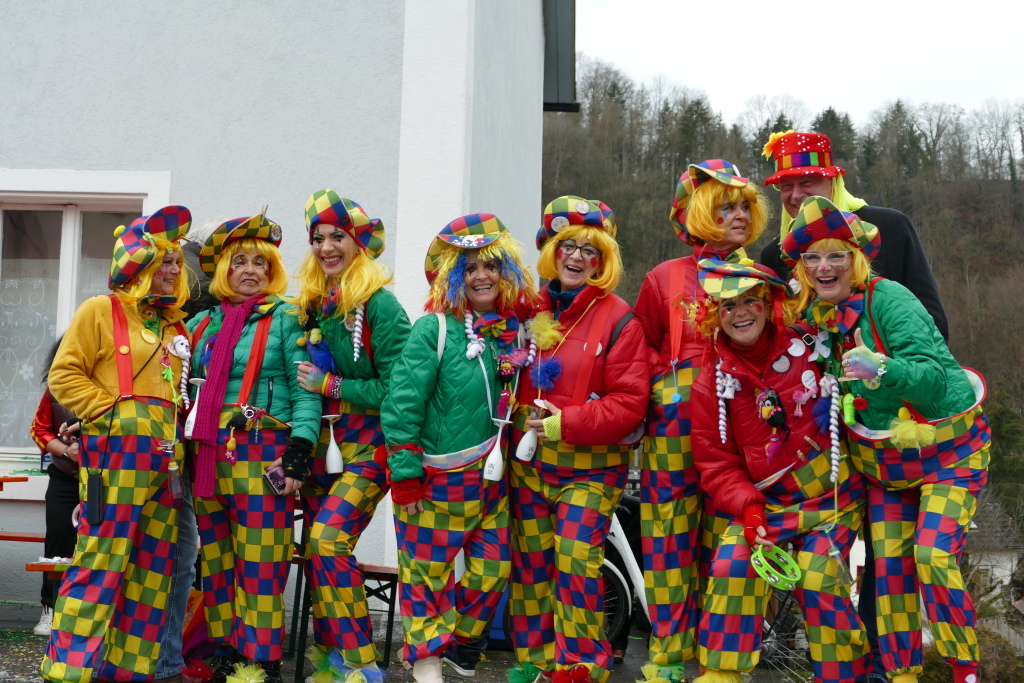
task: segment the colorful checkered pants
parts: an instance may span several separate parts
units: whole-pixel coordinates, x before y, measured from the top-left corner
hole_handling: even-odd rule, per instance
[[[649,657],[651,662],[660,665],[679,665],[695,656],[695,631],[699,621],[698,595],[699,591],[698,567],[701,544],[702,506],[698,478],[690,443],[690,388],[700,369],[685,361],[674,372],[657,379],[653,385],[644,446],[644,457],[640,489],[641,528],[646,599],[652,628]]]
[[[389,490],[384,469],[372,461],[374,448],[384,442],[377,412],[342,402],[339,406],[326,406],[325,414],[341,414],[331,427],[345,463],[345,471],[339,475],[326,474],[325,456],[330,437],[327,425],[322,429],[311,468],[311,480],[303,490],[303,506],[310,528],[310,549],[305,569],[311,590],[315,641],[326,650],[341,650],[345,661],[351,664],[365,664],[375,661],[379,656],[372,640],[372,625],[367,607],[363,576],[354,552],[358,540],[372,519],[377,506]]]
[[[172,404],[158,399],[140,398],[118,402],[113,409],[95,421],[83,423],[81,494],[83,500],[74,563],[65,572],[54,607],[53,629],[40,672],[47,680],[85,682],[95,678],[123,681],[148,681],[155,673],[165,622],[177,536],[178,503],[168,490],[166,474],[170,457],[162,448],[159,441],[175,439],[176,409]],[[103,485],[103,518],[97,526],[88,523],[90,506],[97,503],[88,497],[88,479],[99,477]],[[175,457],[181,461],[180,446]]]
[[[765,490],[768,537],[777,544],[792,544],[794,559],[804,574],[793,593],[803,611],[814,674],[816,682],[855,683],[865,674],[868,645],[861,623],[850,601],[849,587],[836,580],[841,567],[829,554],[831,540],[845,559],[855,539],[862,520],[864,486],[862,478],[842,460],[837,515],[830,478],[829,456],[826,452],[815,457]],[[751,671],[759,661],[763,619],[769,587],[756,573],[750,562],[751,549],[743,536],[743,523],[734,520],[716,549],[710,570],[699,630],[699,656],[702,667],[723,671]],[[827,530],[834,520],[835,528]]]
[[[410,662],[441,654],[450,644],[479,637],[489,622],[505,588],[511,567],[507,486],[506,479],[493,483],[483,478],[484,458],[462,470],[436,471],[427,481],[422,502],[424,511],[409,515],[401,506],[395,505],[395,521],[398,549],[401,611],[405,633],[404,659]],[[457,586],[453,575],[454,560],[460,551],[465,551],[466,572]]]
[[[519,663],[531,663],[544,671],[570,668],[580,663],[588,668],[594,681],[605,681],[612,666],[611,650],[604,629],[604,588],[600,573],[604,558],[604,546],[613,514],[626,482],[628,465],[589,471],[547,464],[544,452],[557,444],[542,441],[533,461],[526,463],[514,460],[510,464],[510,494],[513,532],[511,589],[509,605],[513,628],[512,640]]]
[[[256,661],[276,661],[281,659],[284,634],[284,594],[292,555],[294,496],[277,496],[263,480],[264,468],[281,455],[286,447],[290,432],[286,429],[263,429],[258,432],[237,430],[233,433],[237,443],[235,464],[227,460],[225,446],[218,446],[215,493],[213,498],[195,498],[201,545],[204,603],[210,639],[229,643],[247,658]],[[227,442],[228,430],[220,429],[219,442]]]
[[[850,445],[855,465],[869,475],[868,479],[879,486],[868,489],[868,515],[875,558],[876,619],[882,664],[890,675],[922,672],[920,590],[939,654],[951,662],[975,663],[979,662],[974,605],[959,567],[966,531],[977,506],[977,497],[988,478],[990,430],[980,409],[938,424],[936,445],[923,450],[907,449],[901,451],[888,441],[869,442],[850,435]]]

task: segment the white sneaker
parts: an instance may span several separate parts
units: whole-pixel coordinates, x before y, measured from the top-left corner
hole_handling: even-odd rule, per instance
[[[432,656],[415,661],[413,665],[413,674],[414,678],[417,683],[443,683],[443,679],[441,671],[442,667],[440,658],[436,656]]]
[[[43,605],[42,612],[39,620],[33,631],[34,634],[40,636],[49,636],[52,629],[52,611],[50,607]]]

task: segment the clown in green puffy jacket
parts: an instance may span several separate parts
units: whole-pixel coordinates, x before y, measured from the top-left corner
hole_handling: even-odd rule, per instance
[[[194,425],[185,427],[196,452],[194,496],[201,543],[204,602],[210,638],[221,646],[213,665],[215,678],[230,672],[237,661],[248,660],[261,664],[269,681],[279,680],[284,632],[284,594],[292,552],[294,495],[308,474],[308,461],[319,432],[321,398],[302,389],[295,374],[294,365],[306,355],[296,343],[303,332],[280,298],[288,284],[280,253],[281,227],[262,215],[224,221],[207,239],[200,253],[201,268],[212,278],[210,289],[221,305],[189,322],[193,337],[192,376],[205,379],[193,407]],[[282,468],[277,490],[264,477],[265,472],[279,464]]]
[[[403,625],[405,632],[405,660],[413,663],[414,678],[420,683],[441,683],[441,656],[457,663],[456,644],[482,635],[503,592],[511,568],[507,489],[497,420],[507,419],[513,399],[516,373],[528,360],[528,353],[518,347],[519,313],[527,310],[533,295],[532,279],[522,265],[518,245],[498,219],[490,214],[471,214],[450,222],[433,241],[427,255],[426,270],[431,289],[426,315],[415,323],[403,353],[392,373],[390,391],[382,407],[381,416],[387,447],[380,452],[386,455],[395,506]],[[458,552],[465,552],[466,570],[458,587],[448,582]]]
[[[375,662],[380,656],[373,642],[372,627],[367,606],[365,580],[354,550],[389,489],[385,467],[373,459],[374,449],[384,443],[379,410],[388,391],[391,373],[401,354],[410,330],[409,319],[394,294],[384,288],[392,279],[376,259],[384,252],[385,228],[379,219],[368,217],[361,205],[327,188],[313,193],[306,202],[306,223],[311,247],[297,275],[301,290],[295,300],[299,321],[309,333],[302,340],[309,357],[297,365],[296,376],[308,392],[322,397],[324,415],[309,479],[302,490],[302,507],[310,530],[309,561],[303,566],[311,589],[315,645],[308,653],[317,669],[313,677],[319,680],[363,680],[378,683],[382,675]],[[336,653],[340,653],[345,667],[338,666]]]

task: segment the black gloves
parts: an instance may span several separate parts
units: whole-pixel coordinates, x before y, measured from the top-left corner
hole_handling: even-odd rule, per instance
[[[301,481],[305,480],[309,473],[309,458],[313,451],[314,444],[308,440],[300,437],[291,437],[282,456],[282,465],[285,476]]]

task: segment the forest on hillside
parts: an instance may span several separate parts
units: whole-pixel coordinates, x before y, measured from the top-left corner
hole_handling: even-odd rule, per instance
[[[691,252],[675,235],[668,219],[676,179],[691,164],[710,158],[726,158],[759,184],[772,170],[772,163],[760,155],[770,133],[793,128],[827,134],[833,143],[834,163],[846,169],[846,188],[869,203],[901,210],[913,219],[935,274],[950,323],[950,349],[961,364],[981,370],[990,388],[986,411],[994,429],[991,481],[1010,513],[1024,510],[1024,245],[1020,235],[1024,214],[1019,167],[1024,149],[1024,102],[989,101],[971,112],[955,104],[891,102],[874,112],[868,124],[858,130],[848,114],[829,108],[815,113],[788,97],[753,97],[735,123],[726,123],[705,95],[659,81],[638,85],[610,64],[580,56],[577,65],[579,113],[546,112],[544,126],[543,200],[569,193],[605,201],[617,214],[626,275],[618,293],[632,303],[644,276],[657,263]],[[778,238],[780,207],[776,190],[763,188],[773,210],[765,235],[747,251],[755,259],[766,241]]]

